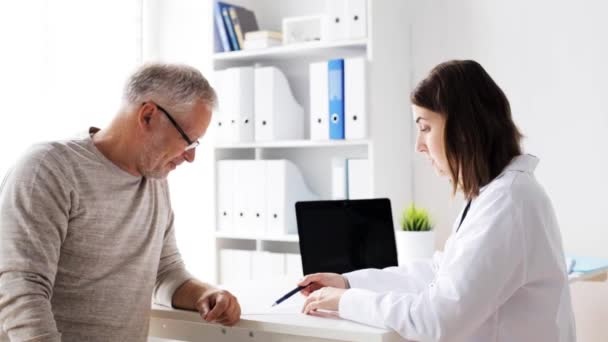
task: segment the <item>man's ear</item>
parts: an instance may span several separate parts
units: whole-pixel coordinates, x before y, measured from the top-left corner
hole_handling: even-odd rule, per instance
[[[146,129],[150,127],[149,126],[151,122],[156,109],[156,108],[153,104],[149,103],[144,103],[139,109],[137,114],[138,122],[139,126]]]

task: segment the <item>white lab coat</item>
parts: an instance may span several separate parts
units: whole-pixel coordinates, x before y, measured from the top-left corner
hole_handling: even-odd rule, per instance
[[[437,251],[432,260],[415,261],[401,267],[393,267],[382,270],[368,269],[345,274],[351,286],[343,295],[339,304],[339,315],[343,318],[375,326],[393,329],[406,339],[420,341],[531,342],[572,342],[576,341],[574,320],[559,228],[551,202],[532,174],[539,160],[530,154],[515,157],[499,176],[481,190],[479,196],[473,200],[460,229],[455,232],[461,217],[456,220],[451,237],[447,241],[443,253]]]

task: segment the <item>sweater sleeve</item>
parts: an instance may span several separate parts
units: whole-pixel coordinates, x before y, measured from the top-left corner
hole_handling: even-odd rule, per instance
[[[66,236],[72,197],[71,189],[58,163],[42,148],[31,150],[7,175],[0,189],[0,318],[2,333],[7,335],[10,340],[29,341],[60,341],[61,337],[57,329],[50,302],[58,264],[61,246]]]
[[[165,233],[164,239],[154,291],[154,299],[155,303],[170,307],[172,306],[172,299],[173,295],[178,288],[189,279],[193,278],[187,271],[176,244],[174,224],[174,216],[171,210],[170,223]]]

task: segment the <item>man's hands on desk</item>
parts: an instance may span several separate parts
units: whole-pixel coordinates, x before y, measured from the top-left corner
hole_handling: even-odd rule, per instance
[[[210,322],[216,322],[225,325],[234,325],[240,318],[241,311],[237,298],[229,292],[225,290],[214,288],[210,288],[196,301],[195,308],[200,314],[203,320]]]
[[[306,314],[317,311],[318,309],[327,310],[338,311],[339,307],[339,303],[342,296],[347,289],[348,285],[346,278],[341,275],[333,273],[316,273],[305,277],[297,284],[300,286],[307,286],[300,292],[307,297],[303,307],[302,312]]]
[[[191,279],[182,284],[175,292],[173,296],[172,303],[174,307],[183,309],[196,310],[200,313],[201,318],[206,321],[229,326],[236,324],[240,320],[241,310],[240,305],[236,297],[226,290],[216,288],[210,285],[197,280]]]

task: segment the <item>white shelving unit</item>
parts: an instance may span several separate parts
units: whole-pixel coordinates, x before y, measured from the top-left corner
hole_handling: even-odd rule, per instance
[[[387,197],[391,199],[395,224],[397,224],[397,213],[412,199],[412,127],[409,101],[410,85],[410,67],[408,1],[387,1],[367,0],[367,39],[326,42],[310,42],[258,50],[216,53],[213,58],[214,70],[245,66],[276,66],[284,72],[297,101],[303,106],[306,117],[305,137],[309,137],[309,63],[333,59],[365,55],[367,62],[367,79],[366,92],[368,123],[368,139],[319,141],[300,140],[219,144],[214,147],[214,160],[239,159],[288,159],[297,165],[310,188],[323,199],[331,199],[331,163],[333,158],[367,158],[371,164],[371,185],[373,197]],[[260,28],[280,31],[282,17],[316,15],[324,12],[325,0],[287,0],[279,2],[272,0],[232,0],[228,3],[243,6],[255,12]],[[222,283],[220,268],[220,250],[226,249],[295,254],[299,254],[299,244],[297,235],[278,236],[233,234],[216,232],[215,236],[217,276],[218,282]]]

